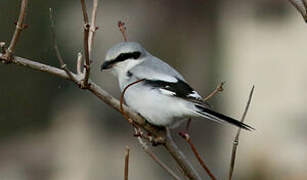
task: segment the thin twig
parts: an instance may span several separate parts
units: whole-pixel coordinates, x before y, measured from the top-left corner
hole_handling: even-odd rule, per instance
[[[237,149],[239,142],[239,138],[241,130],[241,128],[238,128],[237,133],[233,142],[233,145],[231,159],[229,173],[229,178],[227,179],[231,180],[232,178],[235,162]],[[254,86],[253,86],[250,92],[249,97],[249,98],[245,107],[245,109],[241,119],[242,124],[243,123],[247,114],[252,98],[254,90]]]
[[[0,42],[0,51],[3,55],[4,54],[6,50],[5,47],[6,43],[4,42]]]
[[[221,82],[210,94],[203,99],[204,101],[205,102],[206,102],[209,107],[210,105],[211,104],[207,103],[208,100],[218,93],[223,91],[224,90],[223,88],[223,84],[224,86],[225,82]],[[190,118],[189,118],[186,124],[185,131],[188,132],[189,130],[189,128],[191,124],[192,119]]]
[[[94,38],[96,30],[98,29],[96,25],[96,20],[98,5],[98,0],[93,0],[93,7],[91,17],[90,29],[88,41],[89,47],[89,54],[91,60],[92,57],[92,50]]]
[[[212,180],[216,180],[215,176],[213,174],[209,169],[208,167],[202,159],[196,148],[192,142],[189,134],[185,133],[179,133],[181,137],[183,137],[187,142],[190,146],[194,154],[199,162],[203,168],[207,173]]]
[[[83,64],[82,58],[82,54],[80,51],[77,56],[77,74],[79,75],[83,73],[82,70],[82,62]]]
[[[133,124],[133,122],[125,112],[123,108],[124,96],[128,88],[131,87],[131,86],[136,84],[145,80],[146,79],[141,79],[136,81],[132,83],[131,83],[126,86],[121,94],[120,99],[120,111],[123,115],[128,121],[130,124]]]
[[[129,87],[145,80],[146,79],[141,79],[136,81],[132,83],[131,83],[126,86],[121,94],[120,99],[120,111],[127,121],[135,127],[133,128],[139,129],[139,128],[129,116],[124,110],[123,106],[124,102],[124,97],[126,92]],[[153,138],[144,134],[140,131],[136,131],[139,132],[135,134],[135,136],[144,138],[151,142],[155,145],[162,144],[164,143],[164,138],[160,138],[160,137]]]
[[[307,21],[307,1],[305,0],[289,0],[289,1],[299,12],[302,16],[306,23]]]
[[[13,51],[14,53],[15,48],[20,36],[21,32],[24,28],[24,21],[26,13],[26,11],[28,0],[22,0],[21,5],[21,7],[19,17],[17,22],[16,25],[15,31],[10,43],[10,44],[4,55],[6,57],[7,61],[10,61],[12,57]]]
[[[197,180],[201,179],[196,171],[180,149],[177,146],[173,139],[169,136],[167,136],[167,141],[163,144],[166,149],[170,154],[176,161],[187,177],[188,177],[192,180],[198,179]],[[34,60],[30,60],[22,57],[14,56],[11,63],[21,66],[39,71],[48,73],[68,80],[72,80],[70,78],[64,70],[44,64],[38,62]],[[165,131],[155,127],[146,122],[145,119],[128,107],[123,104],[123,110],[136,124],[152,134],[162,139],[165,138]],[[102,101],[111,107],[120,112],[120,102],[115,98],[107,92],[101,88],[92,81],[91,84],[87,89]],[[0,53],[0,59],[7,61],[2,55],[4,55]],[[76,77],[75,73],[72,75]],[[40,60],[44,62],[46,61]]]
[[[215,90],[211,92],[208,96],[204,98],[204,101],[206,101],[210,99],[212,97],[219,92],[221,92],[225,89],[223,89],[223,84],[224,86],[225,82],[221,82],[216,88]]]
[[[78,82],[74,77],[71,72],[68,68],[66,64],[65,64],[63,59],[60,53],[56,40],[55,27],[54,22],[53,13],[51,8],[49,8],[49,14],[51,25],[51,30],[53,42],[54,49],[56,53],[57,58],[61,66],[61,67],[67,74],[74,83],[78,84]]]
[[[128,180],[129,166],[129,158],[130,150],[129,146],[126,146],[125,162],[124,175],[124,180]]]
[[[144,142],[140,136],[137,137],[139,143],[140,143],[143,149],[157,164],[161,167],[166,170],[166,172],[176,180],[180,180],[180,179],[176,173],[174,172],[164,163],[151,151],[150,150],[146,143]],[[138,133],[138,129],[135,128],[135,133]]]
[[[126,32],[127,29],[124,22],[120,21],[118,21],[118,27],[122,34],[124,41],[127,42],[128,40]]]
[[[180,167],[186,176],[191,180],[201,180],[201,177],[189,161],[184,154],[178,147],[173,139],[169,128],[166,128],[166,136],[167,140],[164,146],[167,150],[172,156]]]
[[[84,39],[83,43],[84,47],[84,51],[85,65],[84,64],[85,69],[85,73],[83,82],[82,87],[83,88],[87,88],[89,86],[88,79],[89,81],[90,67],[89,50],[89,40],[88,42],[89,35],[89,31],[90,27],[88,17],[85,1],[86,0],[81,0],[82,9],[84,22]]]

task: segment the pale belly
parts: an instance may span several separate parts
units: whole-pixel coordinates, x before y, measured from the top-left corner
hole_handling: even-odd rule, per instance
[[[178,125],[181,121],[185,119],[192,114],[190,108],[188,108],[186,103],[182,99],[163,94],[157,89],[147,88],[139,88],[136,84],[136,86],[128,88],[125,94],[125,98],[126,104],[137,112],[141,114],[150,123],[159,126],[171,126]]]

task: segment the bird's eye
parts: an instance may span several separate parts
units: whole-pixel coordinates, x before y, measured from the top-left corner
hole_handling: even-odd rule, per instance
[[[140,57],[141,53],[139,52],[133,52],[133,57],[134,59],[138,59]]]

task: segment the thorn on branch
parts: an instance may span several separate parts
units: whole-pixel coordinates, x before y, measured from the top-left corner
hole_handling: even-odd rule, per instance
[[[19,26],[17,22],[13,22],[15,23],[13,24],[17,26],[15,27],[21,30],[27,29],[29,25],[28,24],[24,24],[21,26]]]
[[[118,27],[122,34],[124,41],[127,42],[128,41],[126,33],[127,28],[126,27],[124,22],[120,21],[118,21]]]

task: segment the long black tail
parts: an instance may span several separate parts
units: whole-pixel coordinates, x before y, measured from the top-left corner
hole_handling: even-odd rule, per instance
[[[250,130],[254,130],[254,128],[239,121],[232,118],[219,113],[209,109],[203,106],[199,105],[195,105],[196,109],[197,107],[197,112],[201,115],[211,120],[221,122],[226,122],[241,128],[243,129]]]

